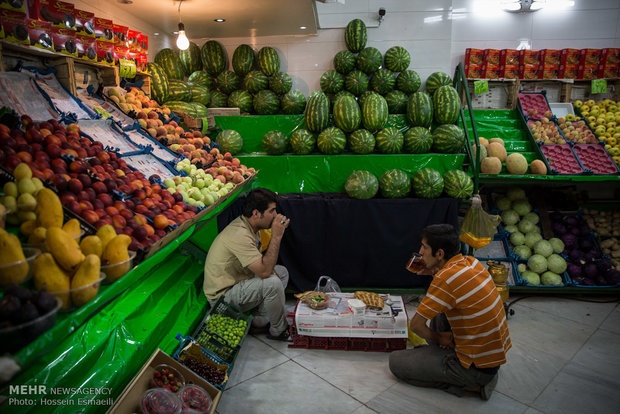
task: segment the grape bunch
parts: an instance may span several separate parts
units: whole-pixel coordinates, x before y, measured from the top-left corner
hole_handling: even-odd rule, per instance
[[[219,335],[226,340],[229,345],[233,348],[237,346],[243,337],[248,323],[242,319],[237,320],[220,314],[216,314],[207,320],[206,329],[211,332]]]
[[[217,369],[216,367],[192,358],[187,358],[181,361],[185,365],[197,374],[209,382],[213,384],[220,384],[224,381],[225,377],[225,372]]]

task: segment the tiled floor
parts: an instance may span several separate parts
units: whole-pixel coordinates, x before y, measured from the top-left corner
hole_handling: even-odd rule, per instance
[[[515,313],[508,321],[513,346],[508,355],[508,362],[501,370],[498,385],[490,400],[485,402],[473,394],[460,398],[439,390],[418,388],[399,381],[388,371],[388,353],[289,349],[286,343],[268,340],[264,335],[249,336],[245,341],[217,410],[219,414],[341,413],[345,414],[392,413],[460,413],[523,413],[527,414],[620,413],[620,306],[617,301],[609,303],[597,303],[546,296],[542,297],[525,297],[512,304]],[[418,304],[416,297],[407,306],[410,319]],[[293,301],[289,299],[287,307],[292,307]]]

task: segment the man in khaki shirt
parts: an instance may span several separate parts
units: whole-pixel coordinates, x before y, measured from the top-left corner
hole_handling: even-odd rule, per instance
[[[271,191],[263,188],[258,188],[247,194],[242,215],[235,219],[216,237],[209,250],[205,265],[203,291],[211,304],[223,294],[225,300],[238,306],[244,311],[254,309],[255,316],[253,322],[253,327],[263,327],[270,323],[268,339],[287,340],[289,335],[285,311],[285,289],[288,282],[288,272],[285,267],[276,264],[282,237],[290,222],[288,218],[276,212],[277,195]],[[259,232],[263,229],[271,229],[271,239],[267,250],[262,255]]]

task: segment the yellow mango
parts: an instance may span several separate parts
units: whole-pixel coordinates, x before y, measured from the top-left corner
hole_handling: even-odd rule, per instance
[[[99,283],[95,283],[100,279],[100,260],[98,256],[94,254],[88,254],[71,280],[71,297],[72,301],[75,306],[81,306],[93,299],[98,294],[99,288]]]
[[[61,267],[72,274],[84,260],[84,256],[80,250],[77,241],[59,227],[51,227],[47,229],[46,243],[48,250]]]
[[[100,238],[95,235],[90,235],[83,238],[80,244],[80,248],[83,254],[87,256],[90,254],[94,254],[101,258],[103,251],[102,243]]]
[[[46,239],[47,229],[43,227],[38,227],[33,230],[32,234],[28,237],[27,243],[36,247],[39,247],[44,245]]]
[[[29,266],[25,259],[21,244],[19,240],[16,236],[5,231],[4,229],[0,228],[0,285],[7,285],[11,283],[20,284],[25,280],[28,274]]]
[[[63,223],[63,212],[62,205],[58,196],[51,190],[47,188],[43,188],[37,192],[36,198],[37,204],[36,208],[37,220],[38,225],[46,228],[55,227],[62,227]]]
[[[102,260],[102,264],[107,267],[103,270],[106,275],[108,280],[112,282],[117,280],[129,271],[131,263],[128,261],[129,257],[128,247],[131,242],[131,237],[122,233],[121,235],[116,236],[108,243],[103,252]]]
[[[80,235],[82,231],[80,227],[79,221],[75,218],[68,220],[62,227],[62,229],[72,237],[72,238],[77,239]]]
[[[39,290],[44,288],[53,295],[63,301],[62,309],[67,309],[71,307],[71,302],[69,290],[70,288],[70,279],[68,274],[59,266],[50,253],[43,253],[34,261],[33,268],[33,276],[35,288]]]
[[[36,227],[37,227],[36,222],[36,220],[27,220],[23,222],[22,222],[20,226],[20,233],[26,236],[30,236],[33,232]]]
[[[116,236],[116,232],[113,226],[109,225],[105,225],[101,227],[97,231],[96,235],[100,238],[102,244],[102,248],[104,252],[109,241]]]

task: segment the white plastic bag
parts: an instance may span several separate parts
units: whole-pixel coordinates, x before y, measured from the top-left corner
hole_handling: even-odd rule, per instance
[[[328,276],[324,275],[320,277],[314,290],[317,291],[328,293],[334,292],[339,293],[341,292],[339,285],[333,279]]]

